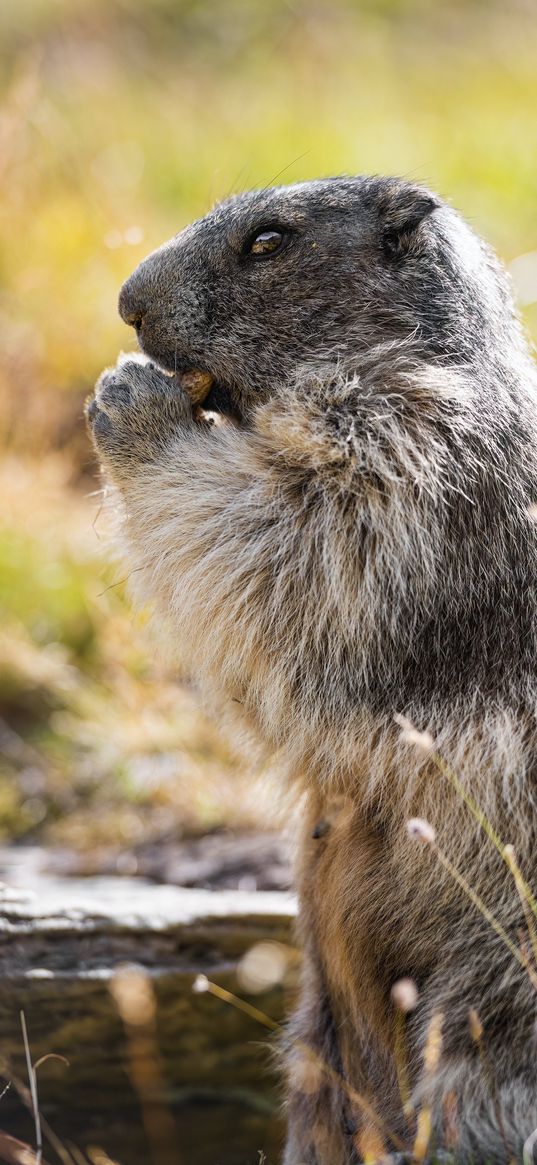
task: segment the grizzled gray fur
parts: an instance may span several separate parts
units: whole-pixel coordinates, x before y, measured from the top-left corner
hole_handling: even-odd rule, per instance
[[[526,883],[537,885],[537,702],[536,627],[537,377],[500,263],[457,214],[432,193],[394,178],[341,178],[253,192],[230,198],[146,259],[121,289],[120,312],[136,329],[145,358],[125,357],[101,378],[88,414],[96,447],[117,504],[120,537],[132,564],[135,593],[152,604],[183,666],[251,737],[275,753],[300,808],[297,871],[305,961],[302,994],[286,1043],[289,1131],[284,1165],[345,1165],[411,1151],[416,1136],[430,1148],[460,1163],[520,1161],[537,1123],[536,968],[529,921],[535,903],[513,870],[511,844]],[[418,1001],[405,1016],[397,1011],[400,979],[414,982]]]

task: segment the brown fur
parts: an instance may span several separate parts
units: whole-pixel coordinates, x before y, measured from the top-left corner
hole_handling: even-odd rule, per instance
[[[358,288],[376,263],[367,299],[343,302],[351,330],[360,311],[353,351],[323,362],[311,356],[260,387],[256,404],[230,375],[230,392],[240,424],[207,428],[179,387],[152,364],[125,360],[101,379],[90,413],[95,441],[117,500],[121,538],[132,564],[134,592],[144,601],[149,597],[183,667],[243,718],[249,732],[280,757],[282,769],[303,801],[298,873],[305,966],[302,999],[289,1032],[289,1135],[285,1165],[354,1165],[374,1142],[394,1151],[413,1142],[398,1089],[392,986],[408,976],[418,985],[418,1005],[405,1020],[409,1078],[415,1112],[430,1107],[434,1147],[451,1146],[457,1161],[500,1163],[517,1156],[537,1123],[535,991],[528,975],[430,847],[410,838],[407,819],[422,818],[436,828],[438,849],[468,880],[516,944],[527,921],[513,880],[491,840],[427,748],[416,746],[393,719],[400,712],[434,737],[438,750],[505,842],[512,842],[529,882],[536,874],[535,588],[537,544],[529,509],[537,491],[537,398],[534,375],[501,275],[472,235],[435,201],[419,194],[415,219],[409,217],[413,189],[403,185],[402,215],[391,215],[389,237],[359,260]],[[172,304],[177,265],[196,239],[220,246],[226,208],[220,209],[150,261],[152,295],[162,276],[162,299],[149,301],[159,318],[146,346],[171,344],[161,303]],[[319,240],[328,215],[332,264],[341,221],[333,193],[314,188],[322,210]],[[428,1029],[439,1012],[443,1017],[441,1058],[433,1073],[424,1064]],[[469,1009],[479,1012],[492,1073],[490,1079],[469,1028]],[[235,339],[240,365],[264,298],[259,297]],[[392,329],[419,306],[430,347],[411,328],[397,339]],[[392,288],[388,329],[385,297],[376,315],[370,304],[384,280]],[[218,330],[207,344],[207,366],[229,338]],[[189,307],[188,343],[201,344]],[[342,244],[341,279],[347,276],[349,247]],[[283,203],[290,215],[299,197],[294,190]],[[322,293],[312,275],[312,299]],[[422,282],[434,273],[426,298]],[[439,226],[422,222],[431,211]],[[397,189],[388,185],[390,208]]]

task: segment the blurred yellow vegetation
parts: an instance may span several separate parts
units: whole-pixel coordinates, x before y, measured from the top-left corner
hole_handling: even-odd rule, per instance
[[[197,707],[196,698],[154,663],[141,629],[115,581],[118,576],[94,527],[98,482],[82,420],[82,404],[100,370],[134,340],[116,316],[117,288],[142,256],[226,194],[238,189],[332,173],[392,172],[429,184],[459,207],[521,277],[526,325],[537,335],[537,69],[537,14],[533,0],[513,0],[509,5],[481,0],[456,0],[443,6],[423,0],[91,0],[9,0],[0,7],[0,178],[0,325],[3,355],[0,367],[0,438],[5,448],[0,519],[0,602],[2,606],[0,706],[4,776],[0,788],[0,837],[45,837],[123,845],[143,836],[253,822],[256,809],[255,781]]]

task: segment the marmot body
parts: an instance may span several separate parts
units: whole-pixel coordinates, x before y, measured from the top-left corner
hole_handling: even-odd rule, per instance
[[[122,506],[122,532],[140,595],[151,598],[182,660],[207,688],[237,707],[264,745],[278,751],[305,804],[298,877],[306,964],[301,1005],[291,1023],[288,1062],[289,1134],[285,1165],[347,1165],[412,1143],[417,1113],[431,1111],[431,1146],[450,1149],[456,1161],[498,1163],[522,1156],[522,1145],[537,1126],[536,995],[525,907],[492,835],[513,846],[526,881],[537,884],[537,663],[536,622],[537,380],[503,270],[489,250],[435,195],[398,180],[357,178],[322,181],[240,195],[224,203],[144,261],[122,289],[120,308],[153,363],[126,359],[102,377],[89,413],[97,449]],[[403,1114],[394,983],[414,979],[419,1001],[406,1020],[409,1097]],[[182,384],[202,383],[213,384],[205,404],[234,416],[235,425],[203,425]],[[436,844],[421,844],[407,834],[408,818],[424,819],[436,832]],[[396,714],[432,736],[449,770],[439,766],[425,738],[401,730]],[[442,1014],[442,1050],[423,1059],[430,1025]],[[457,879],[458,870],[495,918],[493,925]],[[483,1037],[470,1030],[469,1010],[479,1013]]]

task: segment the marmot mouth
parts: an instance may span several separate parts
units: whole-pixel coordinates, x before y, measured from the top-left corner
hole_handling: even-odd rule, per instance
[[[186,364],[172,370],[168,364],[161,360],[155,360],[159,367],[186,392],[195,408],[213,414],[218,414],[236,423],[240,424],[243,419],[241,410],[237,403],[236,394],[214,375],[206,369]],[[150,359],[156,358],[146,352]]]
[[[172,369],[162,361],[155,361],[161,369],[172,381],[177,383],[183,391],[187,393],[193,405],[202,406],[214,387],[216,382],[213,374],[203,369],[186,365],[181,368]]]
[[[237,424],[241,423],[243,419],[240,409],[229,388],[208,371],[197,368],[175,373],[174,377],[183,390],[187,393],[195,407],[204,413],[212,415],[216,421],[217,416]]]
[[[139,346],[141,351],[149,360],[154,361],[159,368],[169,377],[177,383],[188,395],[193,405],[202,405],[215,383],[215,376],[207,370],[189,363],[174,355],[173,363],[165,353],[155,351],[139,337]]]

